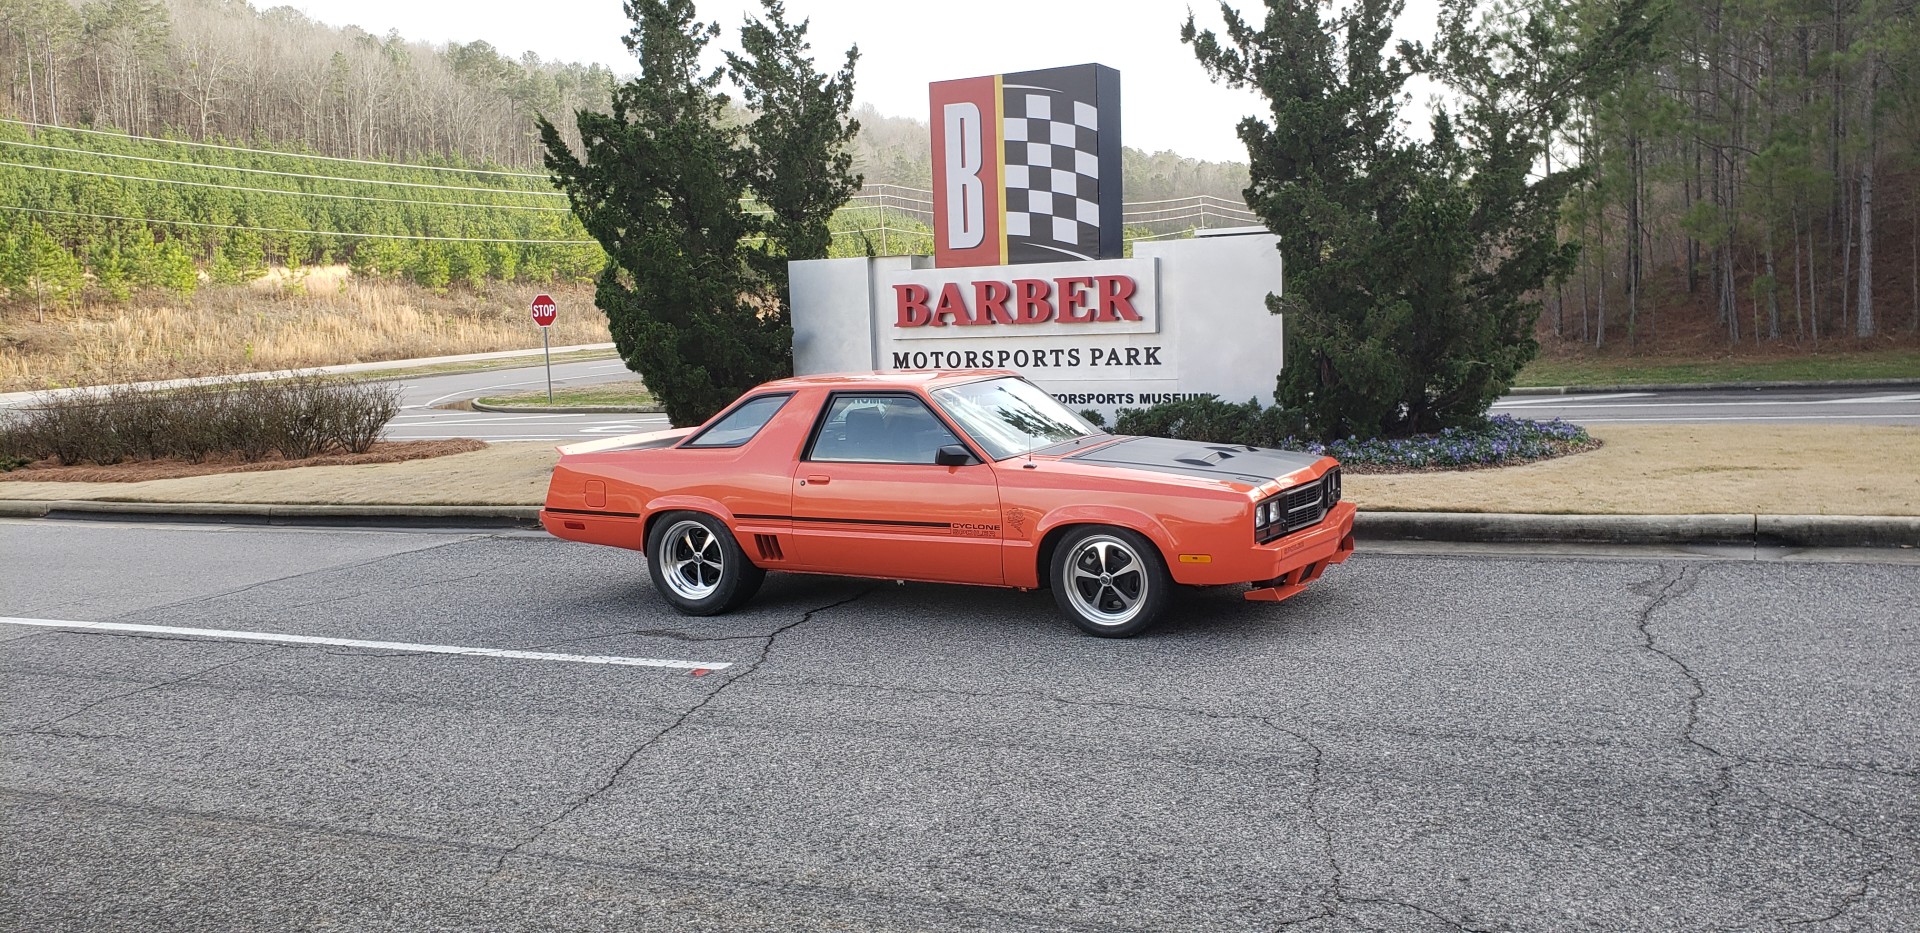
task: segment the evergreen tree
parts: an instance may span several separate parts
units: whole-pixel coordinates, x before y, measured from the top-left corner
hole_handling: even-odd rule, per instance
[[[770,212],[764,223],[768,239],[765,253],[774,260],[765,271],[782,283],[783,305],[786,260],[827,258],[833,239],[828,225],[835,211],[861,189],[862,177],[852,172],[852,144],[859,131],[859,122],[846,118],[852,103],[854,67],[858,59],[857,47],[848,50],[843,68],[831,77],[814,71],[806,38],[808,23],[788,24],[781,0],[764,0],[765,21],[749,20],[740,32],[744,55],[728,52],[730,71],[755,119],[746,127],[747,140],[757,156],[750,164],[750,183],[759,204]]]
[[[1541,285],[1570,269],[1577,250],[1557,237],[1558,210],[1576,176],[1566,169],[1536,175],[1550,132],[1565,120],[1573,99],[1619,73],[1645,43],[1645,0],[1626,0],[1601,35],[1581,44],[1561,42],[1546,18],[1511,15],[1474,21],[1469,0],[1449,2],[1434,49],[1404,44],[1391,54],[1386,49],[1401,0],[1361,0],[1323,20],[1321,5],[1310,0],[1267,0],[1265,21],[1257,27],[1223,4],[1227,42],[1187,21],[1181,34],[1214,79],[1260,92],[1270,104],[1270,120],[1247,117],[1238,127],[1251,159],[1247,203],[1281,239],[1288,266],[1284,294],[1268,298],[1272,311],[1289,314],[1288,341],[1277,397],[1312,437],[1397,436],[1478,421],[1537,349],[1532,335]],[[1460,113],[1435,112],[1430,142],[1411,141],[1398,127],[1404,84],[1417,70],[1429,71],[1461,95]]]
[[[567,192],[577,218],[608,255],[595,294],[623,360],[644,378],[675,424],[699,424],[753,385],[791,373],[791,338],[783,261],[826,253],[818,233],[859,182],[848,180],[849,162],[835,160],[846,139],[840,129],[851,93],[851,64],[832,82],[823,81],[805,57],[804,28],[788,26],[777,3],[768,5],[769,24],[749,23],[749,55],[734,62],[748,97],[766,109],[746,135],[728,123],[729,97],[719,89],[723,70],[703,71],[698,59],[720,28],[697,20],[691,0],[631,0],[625,7],[634,24],[625,41],[642,65],[640,75],[615,90],[610,113],[576,112],[584,159],[575,155],[555,126],[543,118],[537,122],[556,184]],[[764,224],[742,204],[751,190],[776,213]],[[755,249],[750,240],[769,231],[775,236]]]
[[[24,233],[17,235],[13,246],[7,252],[11,261],[0,272],[4,277],[4,283],[14,298],[30,303],[35,307],[37,320],[43,320],[46,306],[62,307],[78,297],[85,284],[84,270],[79,260],[56,240],[36,221],[27,224]]]

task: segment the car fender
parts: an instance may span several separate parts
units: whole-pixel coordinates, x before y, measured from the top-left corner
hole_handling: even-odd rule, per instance
[[[1047,568],[1041,566],[1042,559],[1049,556],[1040,546],[1055,530],[1071,525],[1107,525],[1133,530],[1147,537],[1159,550],[1163,559],[1171,565],[1174,552],[1173,538],[1160,521],[1144,512],[1122,506],[1100,505],[1073,505],[1058,508],[1046,514],[1036,526],[1032,540],[1036,548],[1030,559],[1010,560],[1006,568],[1008,583],[1015,586],[1036,587],[1044,584]]]
[[[734,536],[737,543],[741,543],[734,513],[717,500],[703,496],[677,494],[658,497],[648,501],[642,511],[643,542],[650,538],[655,519],[668,512],[689,511],[705,513],[720,520]]]

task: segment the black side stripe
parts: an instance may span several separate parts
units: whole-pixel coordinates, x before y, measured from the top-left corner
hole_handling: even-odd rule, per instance
[[[545,511],[553,513],[570,514],[603,517],[638,518],[640,513],[606,511],[602,510],[557,508],[544,508]]]
[[[907,527],[950,528],[951,522],[928,522],[850,518],[820,517],[802,517],[748,514],[737,514],[737,518],[747,520],[786,521],[819,523],[878,525]]]

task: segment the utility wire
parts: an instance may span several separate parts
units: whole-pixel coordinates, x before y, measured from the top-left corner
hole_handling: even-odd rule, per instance
[[[566,197],[562,192],[545,192],[384,180],[285,172],[272,170],[171,160],[54,146],[0,139],[0,145],[12,146],[43,150],[208,170],[218,170],[286,177],[365,184],[542,197]]]
[[[530,205],[490,204],[388,198],[281,189],[268,189],[184,180],[89,171],[28,163],[0,161],[1,166],[123,180],[138,181],[265,194],[287,195],[398,204],[569,213],[571,208]]]
[[[551,180],[547,174],[464,168],[328,156],[154,137],[77,127],[57,125],[0,117],[0,123],[57,131],[294,159],[315,160],[382,167],[534,179],[544,182]],[[862,189],[888,189],[922,195],[926,198],[911,198],[885,194],[861,194],[853,196],[853,200],[874,199],[932,205],[933,190],[888,183],[868,183]],[[558,192],[424,185],[340,176],[295,175],[291,176],[376,184],[395,184],[497,193],[561,196]],[[1233,200],[1208,193],[1177,198],[1122,203],[1123,208],[1200,200],[1213,201],[1229,210],[1246,211]],[[149,161],[193,167],[258,172],[268,171],[204,163],[143,159]],[[140,158],[96,151],[34,145],[38,148],[117,158]],[[1,140],[0,144],[33,145]]]
[[[0,118],[0,122],[27,127],[151,142],[299,159],[318,160],[375,166],[536,179],[546,181],[549,177],[543,174],[391,162],[259,149],[211,143],[153,137],[76,127],[45,124],[9,118]]]
[[[567,240],[457,237],[420,235],[365,233],[264,227],[247,225],[223,224],[123,216],[4,205],[0,205],[0,210],[94,219],[218,229],[239,230],[273,233],[339,237],[423,241],[519,244],[526,245],[599,245],[596,240]]]

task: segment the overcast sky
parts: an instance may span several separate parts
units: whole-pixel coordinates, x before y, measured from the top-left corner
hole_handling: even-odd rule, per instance
[[[856,101],[873,104],[881,113],[927,120],[927,84],[931,81],[1094,62],[1116,67],[1121,73],[1125,144],[1151,152],[1169,149],[1192,158],[1245,161],[1246,153],[1233,132],[1240,117],[1263,110],[1257,96],[1212,84],[1177,34],[1190,5],[1205,26],[1219,27],[1218,4],[1195,0],[970,0],[964,3],[877,3],[872,0],[786,0],[789,20],[811,19],[810,37],[818,63],[831,72],[848,46],[858,44],[862,56],[856,70]],[[379,35],[394,29],[407,38],[437,43],[484,40],[513,57],[529,50],[548,60],[604,63],[625,76],[638,68],[619,40],[629,27],[618,0],[539,0],[521,3],[432,0],[293,0],[291,4],[317,20],[336,26],[355,25]],[[697,7],[702,18],[719,21],[725,31],[718,45],[737,50],[736,31],[747,13],[761,7],[738,0],[706,0]],[[1425,38],[1432,28],[1436,0],[1410,0],[1399,31],[1404,37]],[[1258,10],[1258,5],[1240,0],[1235,8]]]

